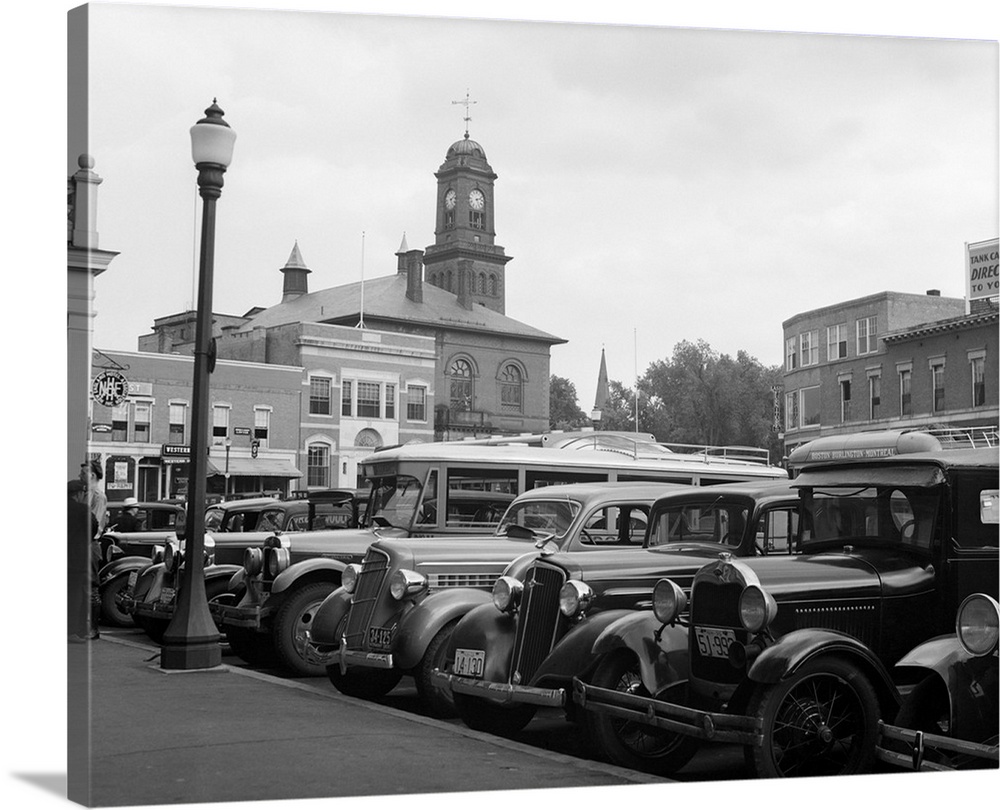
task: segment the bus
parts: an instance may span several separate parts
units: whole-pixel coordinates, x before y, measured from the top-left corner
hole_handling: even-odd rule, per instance
[[[478,533],[492,530],[515,495],[538,487],[568,483],[649,481],[674,484],[707,485],[737,481],[787,479],[787,471],[769,463],[767,451],[759,448],[670,445],[657,442],[653,435],[606,431],[578,431],[498,437],[451,442],[415,443],[378,450],[361,461],[359,471],[372,487],[368,510],[374,525],[399,530],[411,536]]]

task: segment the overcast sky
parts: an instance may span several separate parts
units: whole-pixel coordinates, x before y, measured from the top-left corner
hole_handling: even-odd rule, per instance
[[[215,96],[239,137],[218,210],[214,310],[232,315],[280,301],[283,265],[297,239],[314,290],[393,273],[402,235],[413,249],[433,244],[437,170],[449,145],[465,133],[465,107],[455,102],[471,94],[469,134],[482,145],[495,172],[495,241],[507,250],[507,315],[569,341],[552,349],[551,371],[574,382],[585,411],[593,404],[601,347],[607,350],[609,376],[628,383],[682,340],[706,339],[719,353],[744,349],[768,365],[782,362],[781,321],[799,312],[882,290],[964,296],[963,243],[997,236],[997,48],[995,42],[668,28],[97,4],[91,6],[90,150],[102,178],[98,223],[102,248],[121,252],[97,282],[95,342],[101,348],[134,349],[155,318],[193,307],[197,197],[188,130]]]

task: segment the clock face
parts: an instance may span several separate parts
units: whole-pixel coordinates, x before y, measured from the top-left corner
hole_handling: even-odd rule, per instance
[[[481,210],[484,205],[484,197],[483,192],[478,189],[473,189],[469,195],[469,204],[472,209],[477,210]]]
[[[446,193],[444,200],[446,208],[450,210],[455,208],[457,197],[456,193],[453,189],[449,189]]]

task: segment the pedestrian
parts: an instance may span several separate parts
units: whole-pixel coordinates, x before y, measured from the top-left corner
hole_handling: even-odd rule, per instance
[[[97,520],[89,506],[89,493],[86,485],[80,478],[68,481],[68,489],[67,608],[67,624],[69,640],[76,643],[98,638],[97,616],[94,608],[93,592],[97,586],[97,566],[94,553],[94,537],[97,531]]]
[[[96,538],[104,532],[107,520],[107,499],[99,484],[104,476],[100,463],[97,459],[81,464],[80,479],[86,484],[89,495],[89,505],[97,521]]]
[[[122,504],[122,511],[113,530],[124,533],[137,532],[142,531],[142,523],[138,517],[138,503],[136,498],[132,497],[127,497]]]

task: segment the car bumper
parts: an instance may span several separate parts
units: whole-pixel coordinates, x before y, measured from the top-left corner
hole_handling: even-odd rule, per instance
[[[381,653],[350,649],[346,645],[346,639],[342,639],[335,658],[340,665],[341,673],[345,673],[351,666],[381,669],[395,669],[395,664],[391,653]]]
[[[995,766],[1000,760],[997,744],[991,745],[956,739],[886,724],[880,721],[879,726],[879,739],[876,749],[876,756],[881,761],[904,769],[922,771],[944,771],[955,770],[950,764],[928,759],[927,755],[930,751],[963,757],[971,757],[982,761],[980,766],[984,767],[991,763]],[[892,750],[886,746],[894,741],[898,743]]]
[[[431,676],[433,684],[456,693],[479,697],[501,705],[522,704],[555,707],[563,707],[566,703],[566,690],[561,688],[549,689],[495,682],[491,682],[455,675],[435,669]]]
[[[273,613],[273,609],[269,609],[266,605],[228,605],[212,602],[208,606],[216,624],[220,629],[226,627],[237,627],[258,630],[263,630],[265,619]]]
[[[719,712],[711,712],[694,709],[681,705],[586,684],[578,678],[573,678],[574,702],[588,711],[606,714],[707,741],[734,743],[745,745],[760,746],[762,742],[762,723],[756,718]]]

